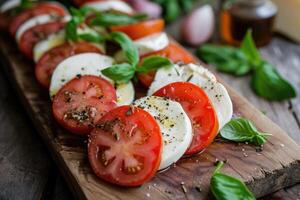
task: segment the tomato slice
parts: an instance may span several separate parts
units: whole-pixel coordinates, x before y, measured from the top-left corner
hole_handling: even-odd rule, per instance
[[[154,52],[143,56],[142,58],[141,56],[141,60],[146,57],[157,55],[169,58],[171,60],[175,63],[177,62],[190,63],[196,63],[196,61],[194,57],[185,49],[177,44],[173,42],[171,42],[167,47],[159,51]],[[155,76],[155,71],[150,71],[152,72],[141,74],[139,74],[138,77],[141,83],[147,87],[149,87],[153,81]]]
[[[90,43],[86,42],[78,42],[76,43],[65,43],[47,51],[39,60],[35,68],[35,74],[38,81],[43,87],[48,88],[49,88],[51,77],[54,70],[59,63],[65,59],[69,57],[77,54],[90,52],[93,53],[102,53],[100,49],[94,45]]]
[[[117,98],[115,89],[108,81],[102,78],[95,76],[86,75],[79,77],[73,79],[64,85],[59,91],[54,98],[52,107],[54,116],[58,123],[71,132],[75,134],[83,134],[81,135],[89,134],[94,127],[95,122],[96,122],[105,114],[112,109],[116,107],[116,102]]]
[[[55,33],[64,28],[65,22],[55,21],[57,22],[54,22],[43,24],[38,25],[31,28],[23,33],[19,41],[19,46],[20,50],[27,58],[32,59],[33,57],[33,48],[36,43],[46,38],[51,34]]]
[[[90,2],[101,1],[106,1],[104,0],[73,0],[74,4],[79,7],[80,6],[81,6],[86,3]]]
[[[88,154],[90,163],[96,175],[100,178],[112,183],[124,186],[138,186],[143,184],[154,176],[159,166],[161,157],[162,147],[162,138],[159,126],[153,117],[147,112],[138,107],[128,106],[122,106],[108,112],[96,125],[96,127],[91,133],[88,148]]]
[[[8,11],[9,12],[0,13],[0,30],[3,31],[7,31],[7,30],[12,19],[12,16],[10,12]]]
[[[117,31],[122,32],[126,34],[132,39],[134,40],[137,39],[156,33],[163,31],[165,25],[164,20],[160,19],[152,19],[154,20],[142,21],[137,23],[126,25],[119,25],[110,27],[111,31]]]
[[[44,3],[40,3],[35,6],[34,7],[24,11],[14,17],[11,22],[9,29],[10,33],[14,36],[15,36],[17,30],[20,26],[23,23],[29,19],[38,15],[47,14],[54,14],[58,16],[64,16],[68,14],[67,10],[61,5],[60,4],[51,2],[47,3],[46,2]]]
[[[199,87],[191,83],[185,82],[176,82],[168,85],[160,89],[153,94],[156,96],[167,97],[171,99],[180,103],[190,119],[192,123],[193,131],[193,139],[191,145],[185,153],[185,155],[189,155],[197,153],[205,149],[208,145],[212,143],[218,132],[218,122],[216,114],[212,105],[208,97],[203,90]]]

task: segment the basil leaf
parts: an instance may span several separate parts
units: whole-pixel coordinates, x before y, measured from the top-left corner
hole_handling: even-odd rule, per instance
[[[105,69],[101,71],[102,73],[102,74],[118,83],[126,83],[131,80],[134,76],[135,72],[135,67],[127,63],[123,63],[121,64],[117,64]]]
[[[252,62],[255,66],[259,65],[261,63],[262,59],[259,52],[256,47],[254,41],[252,37],[252,32],[251,30],[247,30],[247,32],[241,44],[241,49],[248,58],[248,60]]]
[[[179,0],[180,4],[182,7],[185,13],[186,11],[186,13],[192,10],[194,2],[192,1],[194,0],[180,0],[180,2]]]
[[[282,78],[278,72],[276,70],[270,63],[264,62],[255,70],[255,71],[251,81],[251,85],[256,94],[269,100],[277,100],[279,101],[287,99],[296,97],[296,92],[292,85],[286,80]]]
[[[67,40],[77,41],[78,40],[77,31],[77,22],[76,24],[75,20],[71,19],[66,25],[65,27],[66,37]]]
[[[85,33],[83,34],[79,34],[79,38],[85,41],[86,41],[94,43],[100,43],[104,41],[104,38],[98,34],[89,33]]]
[[[23,11],[32,7],[33,7],[33,6],[36,1],[30,0],[21,0],[20,4],[14,8],[12,10],[13,15],[17,14]]]
[[[220,170],[224,164],[223,162],[218,162],[218,164],[214,173],[211,179],[210,188],[211,191],[216,200],[255,200],[255,198],[253,194],[252,194],[244,183],[238,179],[234,177],[224,174],[221,173]]]
[[[121,44],[120,45],[122,49],[123,50],[128,62],[135,67],[137,64],[139,60],[138,50],[136,46],[134,45],[132,41],[126,34],[119,32],[112,32],[110,35],[110,37],[111,39],[119,44]]]
[[[240,49],[232,47],[225,46],[221,46],[210,44],[206,44],[199,48],[198,48],[196,53],[198,57],[208,63],[215,65],[218,71],[219,71],[231,74],[238,76],[240,76],[248,74],[252,69],[252,68],[247,58],[243,52]]]
[[[123,25],[135,23],[139,21],[143,20],[147,18],[147,15],[141,14],[131,16],[123,14],[117,13],[101,13],[103,14],[99,14],[92,20],[90,25],[94,26],[95,25],[106,27],[112,26],[115,25]]]
[[[136,70],[137,72],[142,73],[147,73],[147,72],[156,70],[160,68],[166,67],[170,67],[172,66],[172,62],[167,58],[159,56],[152,56],[145,58],[142,63]]]
[[[165,4],[165,11],[164,18],[168,23],[173,21],[177,19],[181,14],[181,9],[179,5],[178,0],[167,0]]]
[[[239,119],[234,119],[227,123],[220,131],[220,135],[224,138],[231,141],[240,142],[249,142],[259,146],[265,143],[266,141],[266,136],[270,134],[262,133],[260,133],[256,128],[249,120],[241,118],[237,118]]]

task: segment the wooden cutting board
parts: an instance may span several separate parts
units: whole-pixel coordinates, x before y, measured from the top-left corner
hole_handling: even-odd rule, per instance
[[[121,188],[99,180],[93,173],[89,165],[86,153],[86,139],[72,135],[61,129],[52,118],[50,102],[47,91],[39,87],[34,76],[34,64],[25,59],[18,51],[14,42],[6,35],[0,35],[0,50],[6,71],[21,100],[36,128],[44,141],[73,192],[74,196],[79,199],[128,199],[132,200],[143,199],[206,199],[210,198],[209,188],[210,180],[216,160],[227,160],[226,164],[222,171],[239,178],[245,182],[256,197],[260,197],[296,183],[300,181],[300,147],[282,130],[261,112],[253,107],[245,98],[240,96],[225,83],[234,105],[234,114],[251,120],[261,131],[273,134],[260,152],[254,146],[227,142],[218,138],[204,153],[188,158],[183,158],[168,170],[159,173],[148,183],[136,188]]]

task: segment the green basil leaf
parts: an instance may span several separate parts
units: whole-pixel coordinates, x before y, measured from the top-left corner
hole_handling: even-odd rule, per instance
[[[72,18],[66,25],[65,27],[66,37],[67,40],[77,41],[78,40],[77,29],[77,24]]]
[[[21,0],[20,4],[14,8],[12,9],[11,13],[14,15],[19,13],[23,11],[32,7],[36,1],[30,0]]]
[[[211,179],[210,188],[211,191],[216,200],[255,200],[254,196],[243,182],[236,178],[225,174],[222,174],[220,171],[224,163],[223,162],[219,162],[215,171]]]
[[[100,35],[96,33],[97,34],[89,33],[85,33],[83,34],[79,34],[79,38],[85,41],[86,41],[94,43],[102,43],[104,41],[104,37],[103,37]]]
[[[85,6],[84,6],[79,9],[77,9],[73,7],[70,8],[71,16],[72,14],[72,19],[67,23],[65,27],[66,35],[66,39],[68,40],[77,41],[79,37],[79,36],[77,31],[78,25],[84,22],[86,14],[91,10],[92,10],[92,8]],[[82,36],[80,36],[80,38],[87,38],[86,34]],[[96,37],[95,35],[94,37]],[[89,41],[88,39],[87,41]],[[90,40],[90,37],[89,38]]]
[[[250,30],[248,30],[241,44],[241,49],[245,54],[248,58],[248,60],[252,62],[255,66],[259,65],[261,63],[262,59],[259,52],[256,47],[254,41],[252,37],[252,31]]]
[[[264,62],[255,70],[255,71],[251,81],[251,85],[256,94],[269,100],[275,100],[279,101],[296,97],[296,92],[294,88],[288,81],[281,77],[279,73],[276,70],[270,63]]]
[[[160,68],[166,67],[170,67],[172,66],[172,62],[167,58],[159,56],[152,56],[145,58],[142,63],[136,70],[137,72],[142,73],[147,73],[147,72],[156,70]]]
[[[105,69],[101,71],[102,73],[102,74],[118,83],[126,83],[132,79],[134,77],[135,73],[135,67],[127,63],[123,63],[121,64],[117,64]]]
[[[193,0],[181,0],[179,1],[185,13],[186,11],[186,13],[192,10],[194,2]]]
[[[173,21],[177,19],[181,14],[181,9],[179,5],[178,0],[167,0],[167,2],[165,4],[165,11],[164,18],[168,23]]]
[[[198,48],[196,53],[198,57],[206,62],[216,66],[217,70],[223,72],[231,74],[238,76],[241,76],[249,73],[252,69],[252,68],[247,58],[243,52],[240,49],[232,47],[225,46],[221,46],[209,44],[206,44],[199,48]]]
[[[91,21],[91,25],[94,26],[100,26],[107,27],[115,25],[123,25],[135,23],[139,21],[143,20],[147,18],[147,15],[141,14],[131,16],[123,14],[117,13],[101,13],[103,14],[99,14]]]
[[[135,67],[137,64],[139,60],[138,50],[136,46],[134,45],[132,40],[125,34],[120,32],[112,32],[110,35],[111,39],[119,44],[120,44],[121,47],[126,57],[128,62],[133,66]]]
[[[266,141],[266,136],[270,134],[262,133],[260,133],[256,128],[249,120],[242,118],[237,118],[239,119],[234,119],[227,123],[220,131],[220,135],[224,138],[231,141],[240,142],[249,142],[259,146],[260,145],[264,144]]]

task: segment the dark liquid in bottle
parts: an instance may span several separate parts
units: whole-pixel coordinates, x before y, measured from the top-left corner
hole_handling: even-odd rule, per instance
[[[257,46],[263,46],[270,42],[272,35],[273,25],[275,16],[273,16],[265,18],[247,18],[239,16],[237,16],[227,11],[222,11],[221,16],[221,23],[223,23],[221,26],[221,35],[223,40],[227,43],[235,45],[239,45],[242,40],[244,37],[248,29],[252,29],[252,35]]]

